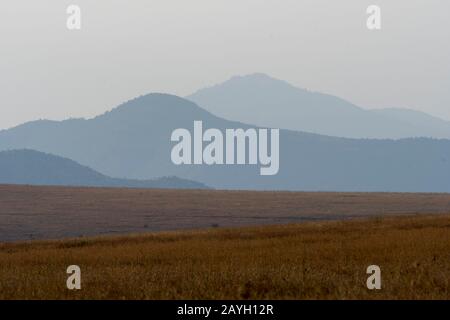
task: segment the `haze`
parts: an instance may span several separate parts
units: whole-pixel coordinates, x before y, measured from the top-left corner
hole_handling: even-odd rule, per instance
[[[16,0],[0,3],[0,129],[41,118],[52,119],[64,119],[70,117],[90,117],[104,112],[133,97],[150,92],[165,92],[185,96],[201,88],[221,82],[235,75],[263,72],[299,87],[337,95],[365,108],[401,107],[419,110],[450,120],[450,21],[448,17],[450,2],[435,0],[379,0],[375,1],[357,0],[336,1],[316,0],[238,0],[193,0],[189,1],[145,0],[122,1],[112,0],[48,0],[34,1]],[[382,31],[370,31],[366,29],[366,7],[371,4],[380,5],[382,10]],[[82,30],[69,32],[66,27],[66,7],[71,4],[80,5],[82,12]]]

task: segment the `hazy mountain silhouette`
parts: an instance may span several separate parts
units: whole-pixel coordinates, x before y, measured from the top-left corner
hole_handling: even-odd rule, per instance
[[[284,81],[275,79],[263,74],[254,74],[234,77],[224,83],[208,88],[202,89],[186,98],[216,115],[231,120],[244,122],[262,126],[302,131],[340,137],[359,138],[390,138],[394,139],[410,137],[423,137],[450,138],[450,122],[429,116],[425,114],[406,109],[372,110],[365,110],[335,96],[319,93],[297,88]]]
[[[13,150],[0,152],[0,184],[17,184],[40,185],[86,186],[93,187],[119,187],[142,188],[160,188],[203,189],[208,187],[202,184],[174,177],[165,177],[153,180],[144,180],[118,179],[112,178],[99,173],[87,167],[68,159],[32,150]]]
[[[423,133],[427,131],[430,137],[450,138],[450,122],[430,115],[426,113],[419,111],[407,109],[397,108],[386,108],[384,109],[374,109],[369,111],[406,123],[407,123],[421,129]]]
[[[64,121],[38,121],[27,123],[12,129],[0,131],[0,150],[28,148],[69,158],[109,176],[133,179],[150,179],[162,176],[174,176],[200,182],[215,188],[237,189],[363,191],[407,191],[450,192],[450,141],[421,138],[395,140],[362,140],[338,138],[285,130],[280,130],[280,170],[276,176],[259,176],[259,166],[217,165],[174,165],[169,157],[174,144],[170,140],[172,131],[177,128],[186,128],[192,131],[194,120],[202,120],[205,128],[249,128],[245,124],[224,120],[204,110],[186,99],[166,94],[149,94],[127,102],[109,112],[90,120],[76,119]]]

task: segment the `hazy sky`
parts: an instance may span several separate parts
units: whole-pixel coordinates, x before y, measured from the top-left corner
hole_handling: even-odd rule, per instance
[[[90,0],[15,0],[0,2],[0,128],[7,128],[23,122],[40,118],[59,119],[70,117],[89,117],[102,113],[135,96],[151,92],[165,92],[184,96],[200,88],[224,81],[234,75],[262,72],[304,88],[338,95],[366,108],[391,107],[405,107],[421,110],[450,120],[450,0],[347,0],[343,1],[321,0]],[[69,32],[66,27],[66,7],[71,4],[80,5],[82,12],[82,30]],[[382,31],[369,31],[366,27],[366,7],[371,4],[378,4],[382,10]]]

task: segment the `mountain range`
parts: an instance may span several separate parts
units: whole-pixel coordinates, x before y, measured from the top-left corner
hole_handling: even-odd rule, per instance
[[[99,173],[85,166],[80,165],[72,160],[32,150],[13,150],[0,152],[0,184],[50,185],[101,187],[154,188],[200,189],[208,188],[205,185],[191,181],[172,177],[165,177],[153,180],[142,180],[122,179],[112,178]]]
[[[422,112],[407,109],[395,108],[371,110],[364,109],[338,97],[295,87],[284,81],[275,79],[267,75],[258,73],[245,76],[236,76],[223,83],[200,90],[186,98],[196,103],[203,108],[220,117],[231,120],[254,124],[265,127],[281,128],[339,137],[393,139],[416,137],[450,138],[450,122],[432,116]]]
[[[259,176],[259,167],[248,165],[174,165],[170,157],[172,146],[171,133],[178,128],[192,129],[194,120],[203,120],[204,127],[217,129],[240,128],[247,129],[255,126],[234,121],[226,120],[214,115],[188,100],[168,94],[148,94],[129,101],[106,113],[91,119],[72,119],[64,121],[41,120],[27,123],[11,129],[0,131],[0,150],[31,149],[71,159],[104,175],[124,179],[148,180],[163,176],[172,176],[195,181],[215,188],[226,189],[283,190],[335,191],[450,192],[450,139],[411,138],[395,140],[385,139],[357,139],[341,138],[289,130],[280,130],[280,170],[276,176]]]

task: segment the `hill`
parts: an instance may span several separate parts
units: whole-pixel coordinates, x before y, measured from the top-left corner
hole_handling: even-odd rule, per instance
[[[353,139],[339,138],[286,130],[280,130],[280,170],[276,176],[259,176],[259,166],[239,165],[226,166],[188,165],[178,166],[172,163],[170,156],[172,147],[171,134],[176,128],[186,128],[192,131],[194,120],[202,120],[205,128],[217,128],[223,130],[227,128],[250,128],[246,124],[225,120],[209,113],[190,101],[176,96],[164,94],[149,94],[129,101],[106,113],[92,119],[74,119],[63,121],[34,121],[8,130],[0,131],[0,150],[17,149],[31,149],[68,158],[108,176],[132,179],[146,180],[164,176],[174,176],[203,183],[214,188],[229,189],[284,190],[339,191],[450,192],[450,141],[423,138],[395,140]]]
[[[207,187],[203,184],[174,177],[166,177],[153,180],[144,181],[137,180],[112,178],[99,173],[87,167],[68,159],[31,150],[14,150],[0,152],[0,184],[52,185],[75,186],[110,187],[151,188],[156,188],[203,189]]]
[[[369,111],[403,122],[414,126],[422,131],[423,133],[428,132],[429,136],[449,138],[450,122],[441,119],[430,115],[420,111],[398,108],[387,108],[383,109],[374,109]]]
[[[236,76],[225,82],[208,88],[202,89],[186,98],[190,100],[216,115],[231,120],[244,122],[262,126],[295,130],[340,137],[394,139],[416,137],[450,138],[450,122],[435,118],[426,114],[406,109],[382,110],[366,110],[338,97],[295,87],[284,81],[272,78],[263,74],[253,74],[245,76]]]

